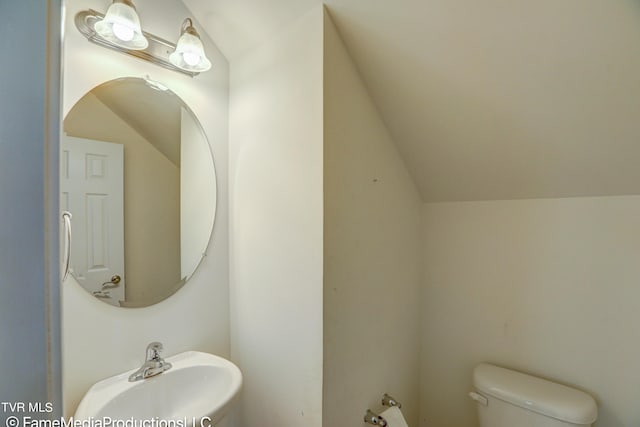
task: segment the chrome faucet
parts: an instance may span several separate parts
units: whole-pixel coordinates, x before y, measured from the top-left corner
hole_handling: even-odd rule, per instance
[[[128,381],[132,382],[153,377],[166,371],[172,367],[172,365],[164,360],[160,355],[163,349],[163,345],[159,342],[152,342],[147,346],[145,363],[135,372],[129,376]]]

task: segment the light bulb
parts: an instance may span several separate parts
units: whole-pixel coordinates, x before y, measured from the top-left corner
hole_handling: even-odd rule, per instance
[[[180,35],[174,51],[169,56],[169,61],[178,68],[188,71],[197,73],[206,71],[211,67],[211,63],[207,58],[199,35],[193,26],[190,17],[184,20]]]
[[[117,46],[132,50],[142,50],[148,48],[148,41],[142,31],[139,18],[133,5],[130,0],[113,0],[113,2],[105,14],[104,18],[94,24],[94,28],[97,34],[103,39]]]
[[[129,26],[118,23],[114,23],[112,27],[112,31],[117,38],[125,42],[130,41],[134,38],[135,31]]]
[[[193,66],[197,65],[200,61],[200,55],[196,53],[192,52],[184,52],[183,55],[184,62],[191,66]]]

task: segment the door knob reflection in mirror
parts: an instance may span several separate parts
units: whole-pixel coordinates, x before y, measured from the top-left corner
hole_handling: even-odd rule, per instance
[[[100,291],[103,291],[107,289],[117,288],[121,281],[121,276],[119,275],[115,275],[111,277],[110,281],[109,281],[102,283]]]

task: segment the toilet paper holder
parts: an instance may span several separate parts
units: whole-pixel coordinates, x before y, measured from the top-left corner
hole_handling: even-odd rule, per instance
[[[384,427],[388,426],[387,425],[387,421],[382,417],[381,416],[376,414],[369,409],[368,408],[364,417],[364,422],[368,424]]]
[[[390,394],[385,393],[383,396],[382,401],[382,405],[385,406],[391,407],[396,406],[400,409],[402,406],[396,399],[389,395]]]
[[[368,424],[375,425],[383,427],[387,427],[387,421],[381,416],[375,413],[368,408],[364,417],[364,422]],[[399,408],[403,407],[396,399],[386,393],[383,396],[381,403],[384,406],[391,407],[396,406]]]

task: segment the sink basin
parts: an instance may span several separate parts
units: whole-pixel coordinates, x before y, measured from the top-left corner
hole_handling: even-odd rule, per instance
[[[183,420],[189,426],[193,425],[200,426],[201,419],[208,417],[215,425],[223,418],[233,400],[239,393],[242,382],[241,372],[233,363],[225,359],[211,354],[193,351],[189,351],[164,359],[172,365],[172,369],[150,378],[133,382],[128,382],[128,377],[134,370],[100,381],[90,388],[80,403],[75,414],[75,419],[81,420],[109,418],[113,420]]]

